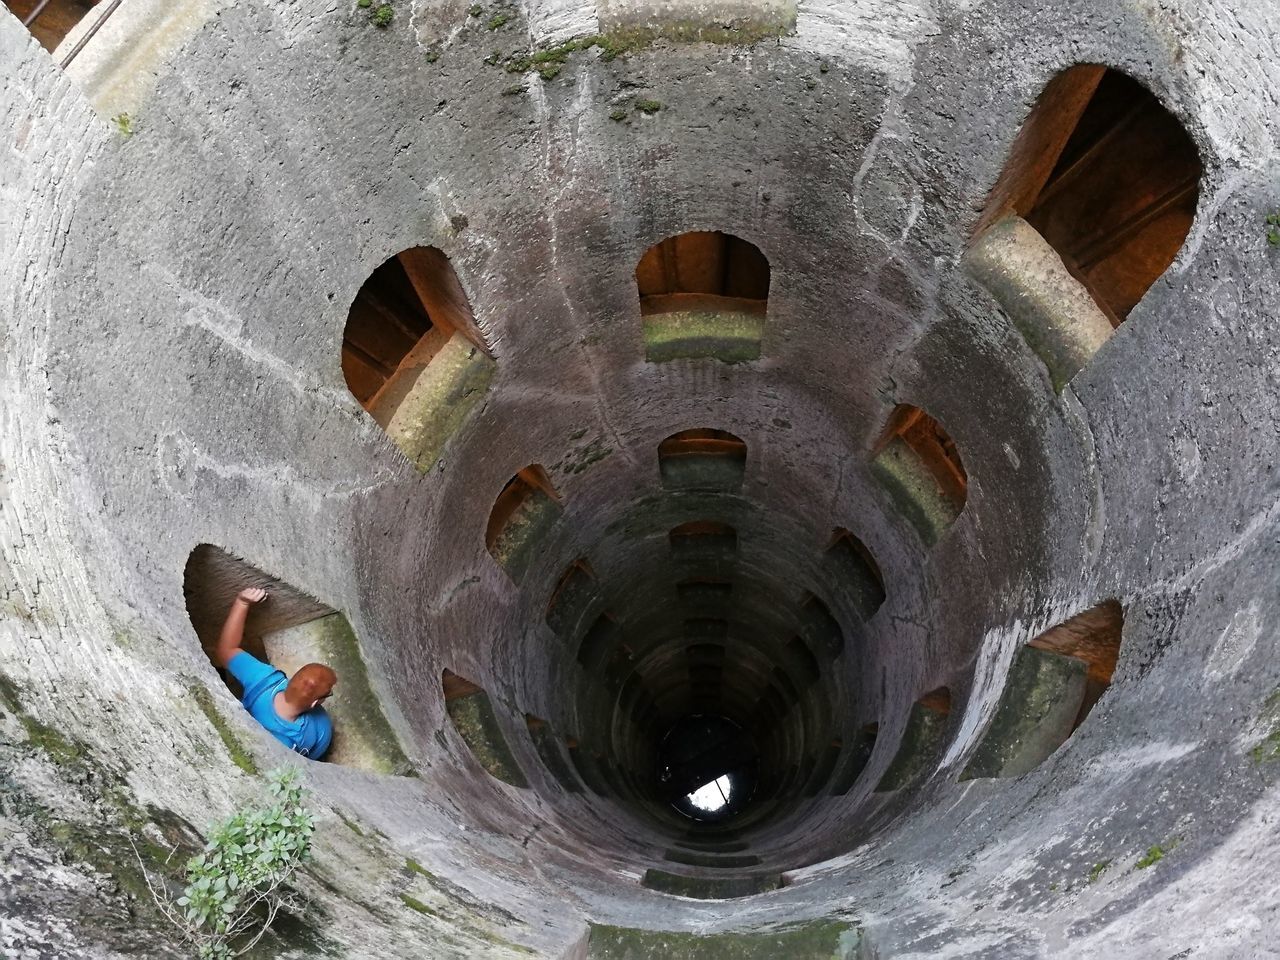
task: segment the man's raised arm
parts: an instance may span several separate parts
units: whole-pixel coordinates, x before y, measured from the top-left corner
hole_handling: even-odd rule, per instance
[[[240,591],[233,603],[219,635],[216,656],[217,661],[223,668],[228,667],[232,658],[242,650],[244,627],[250,607],[266,599],[267,593],[263,588],[247,588]]]

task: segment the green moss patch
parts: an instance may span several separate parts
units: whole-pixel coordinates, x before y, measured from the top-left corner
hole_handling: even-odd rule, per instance
[[[948,715],[916,703],[912,707],[907,726],[893,760],[875,788],[876,792],[897,790],[910,784],[938,759],[945,744],[945,737],[948,724]]]
[[[681,311],[651,315],[643,319],[643,335],[646,361],[655,363],[686,359],[713,359],[732,364],[755,361],[760,358],[765,318],[761,315],[734,311]]]
[[[651,960],[655,958],[678,958],[682,960],[824,960],[853,960],[858,954],[862,934],[856,924],[834,920],[821,920],[768,931],[703,935],[681,932],[644,930],[592,924],[589,937],[588,960]]]
[[[386,424],[386,432],[420,472],[426,473],[434,468],[447,442],[486,395],[496,372],[496,363],[462,335],[455,333],[421,371]]]
[[[963,506],[945,495],[919,455],[903,439],[894,437],[872,461],[872,473],[889,495],[895,506],[917,530],[926,545],[933,546],[957,518]]]
[[[226,720],[217,709],[212,695],[206,687],[194,682],[189,688],[189,692],[202,712],[221,738],[232,761],[246,773],[252,776],[258,775],[260,771],[252,754],[242,743]]]
[[[733,899],[750,896],[781,888],[782,884],[781,874],[771,873],[722,877],[689,876],[651,868],[645,872],[642,882],[643,886],[657,891],[695,899]]]
[[[482,690],[447,701],[447,711],[454,726],[478,762],[489,774],[502,781],[520,788],[528,787],[528,783],[507,742],[488,694]]]

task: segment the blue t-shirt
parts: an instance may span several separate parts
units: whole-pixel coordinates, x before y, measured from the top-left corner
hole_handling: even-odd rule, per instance
[[[242,650],[229,661],[228,669],[243,687],[242,704],[261,725],[284,745],[308,758],[319,759],[328,750],[332,737],[332,723],[326,711],[321,706],[304,711],[295,721],[286,721],[277,714],[274,707],[274,697],[287,686],[288,680],[283,672]]]

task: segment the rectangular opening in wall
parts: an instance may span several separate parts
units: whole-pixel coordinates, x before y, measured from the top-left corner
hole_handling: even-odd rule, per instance
[[[825,558],[834,570],[838,581],[853,599],[854,606],[863,620],[870,619],[882,604],[886,596],[883,578],[875,558],[864,544],[848,530],[838,527],[833,533]]]
[[[739,490],[743,484],[747,457],[747,444],[732,434],[718,429],[699,428],[679,432],[668,437],[659,445],[658,454],[660,472],[664,486],[668,489],[715,490]]]
[[[491,555],[515,582],[520,583],[539,554],[544,540],[562,513],[558,496],[543,467],[535,464],[522,469],[507,482],[494,504],[486,530],[486,546]]]
[[[360,642],[343,614],[252,565],[212,545],[201,544],[191,552],[184,573],[184,593],[188,614],[204,651],[238,700],[244,695],[238,683],[216,663],[215,653],[222,626],[238,593],[247,588],[265,588],[268,599],[251,607],[245,624],[243,650],[290,676],[308,663],[322,663],[336,672],[338,680],[324,706],[332,721],[333,738],[324,760],[378,773],[409,775],[411,766],[371,686]]]
[[[769,263],[759,249],[745,240],[719,232],[692,232],[669,238],[650,248],[636,269],[647,361],[652,362],[710,358],[729,363],[746,362],[759,359],[769,288]]]
[[[967,495],[967,475],[955,443],[940,423],[918,407],[902,404],[895,409],[873,452],[872,473],[889,494],[895,505],[916,528],[927,545],[933,545],[952,524],[963,509]]]
[[[433,248],[413,248],[387,260],[364,283],[350,307],[342,347],[342,368],[349,390],[408,458],[422,471],[432,468],[444,444],[488,390],[495,368],[476,326],[465,294],[445,254]]]
[[[528,783],[511,750],[487,692],[480,686],[448,670],[442,671],[442,690],[447,712],[455,729],[479,765],[492,776],[515,787],[526,788]]]

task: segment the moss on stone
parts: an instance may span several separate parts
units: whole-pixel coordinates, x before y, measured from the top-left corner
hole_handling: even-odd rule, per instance
[[[515,583],[520,583],[534,562],[541,554],[543,540],[562,514],[562,509],[557,501],[539,489],[535,489],[510,517],[492,546],[490,552]]]
[[[838,920],[819,920],[766,931],[702,935],[693,933],[629,928],[592,924],[587,957],[591,960],[645,960],[667,957],[683,960],[839,960],[851,960],[858,955],[861,933],[856,924]]]
[[[429,907],[421,901],[407,894],[400,893],[398,898],[408,907],[418,913],[439,918],[441,915],[436,911]]]
[[[1257,764],[1265,764],[1280,759],[1280,688],[1270,694],[1264,704],[1259,716],[1260,723],[1267,731],[1262,740],[1249,751],[1250,758]]]
[[[462,335],[455,333],[420,372],[386,424],[387,433],[409,460],[424,474],[434,468],[445,445],[487,393],[496,371],[496,363]]]
[[[945,495],[919,455],[902,438],[894,437],[872,461],[872,473],[889,495],[895,506],[917,530],[926,545],[933,547],[958,516],[962,507]]]
[[[907,725],[894,758],[875,788],[876,792],[896,790],[908,785],[937,760],[943,748],[948,724],[948,715],[931,709],[915,702],[912,706]]]
[[[697,899],[731,899],[749,896],[781,888],[782,884],[781,873],[768,873],[722,877],[692,876],[650,868],[644,875],[642,883],[647,888],[674,895]]]
[[[961,778],[1016,777],[1028,772],[1049,757],[1070,735],[1084,699],[1086,686],[1086,666],[1082,660],[1024,646],[1015,653],[997,710]]]
[[[342,822],[357,836],[362,838],[365,837],[365,833],[361,827],[351,818],[344,814],[341,810],[335,809],[335,813]]]
[[[447,701],[447,711],[456,729],[479,763],[489,774],[502,781],[524,789],[528,784],[511,751],[498,721],[488,694],[482,690]]]
[[[664,457],[660,462],[660,471],[664,487],[669,490],[734,491],[741,488],[745,475],[745,462],[743,458],[716,454],[688,453]]]
[[[651,315],[643,319],[643,333],[646,361],[651,362],[667,362],[680,359],[713,359],[732,364],[759,360],[765,319],[760,315],[735,311],[681,311]]]
[[[1135,863],[1136,869],[1142,870],[1153,866],[1164,857],[1165,851],[1160,844],[1150,846],[1145,854]]]
[[[0,705],[15,717],[23,727],[30,745],[39,750],[57,765],[65,765],[82,760],[84,756],[83,747],[65,736],[54,728],[37,720],[22,709],[18,686],[0,673]]]
[[[222,740],[232,761],[246,773],[256,777],[260,772],[251,752],[244,746],[216,707],[213,696],[206,687],[194,682],[189,688],[191,695],[202,712],[217,732]]]

